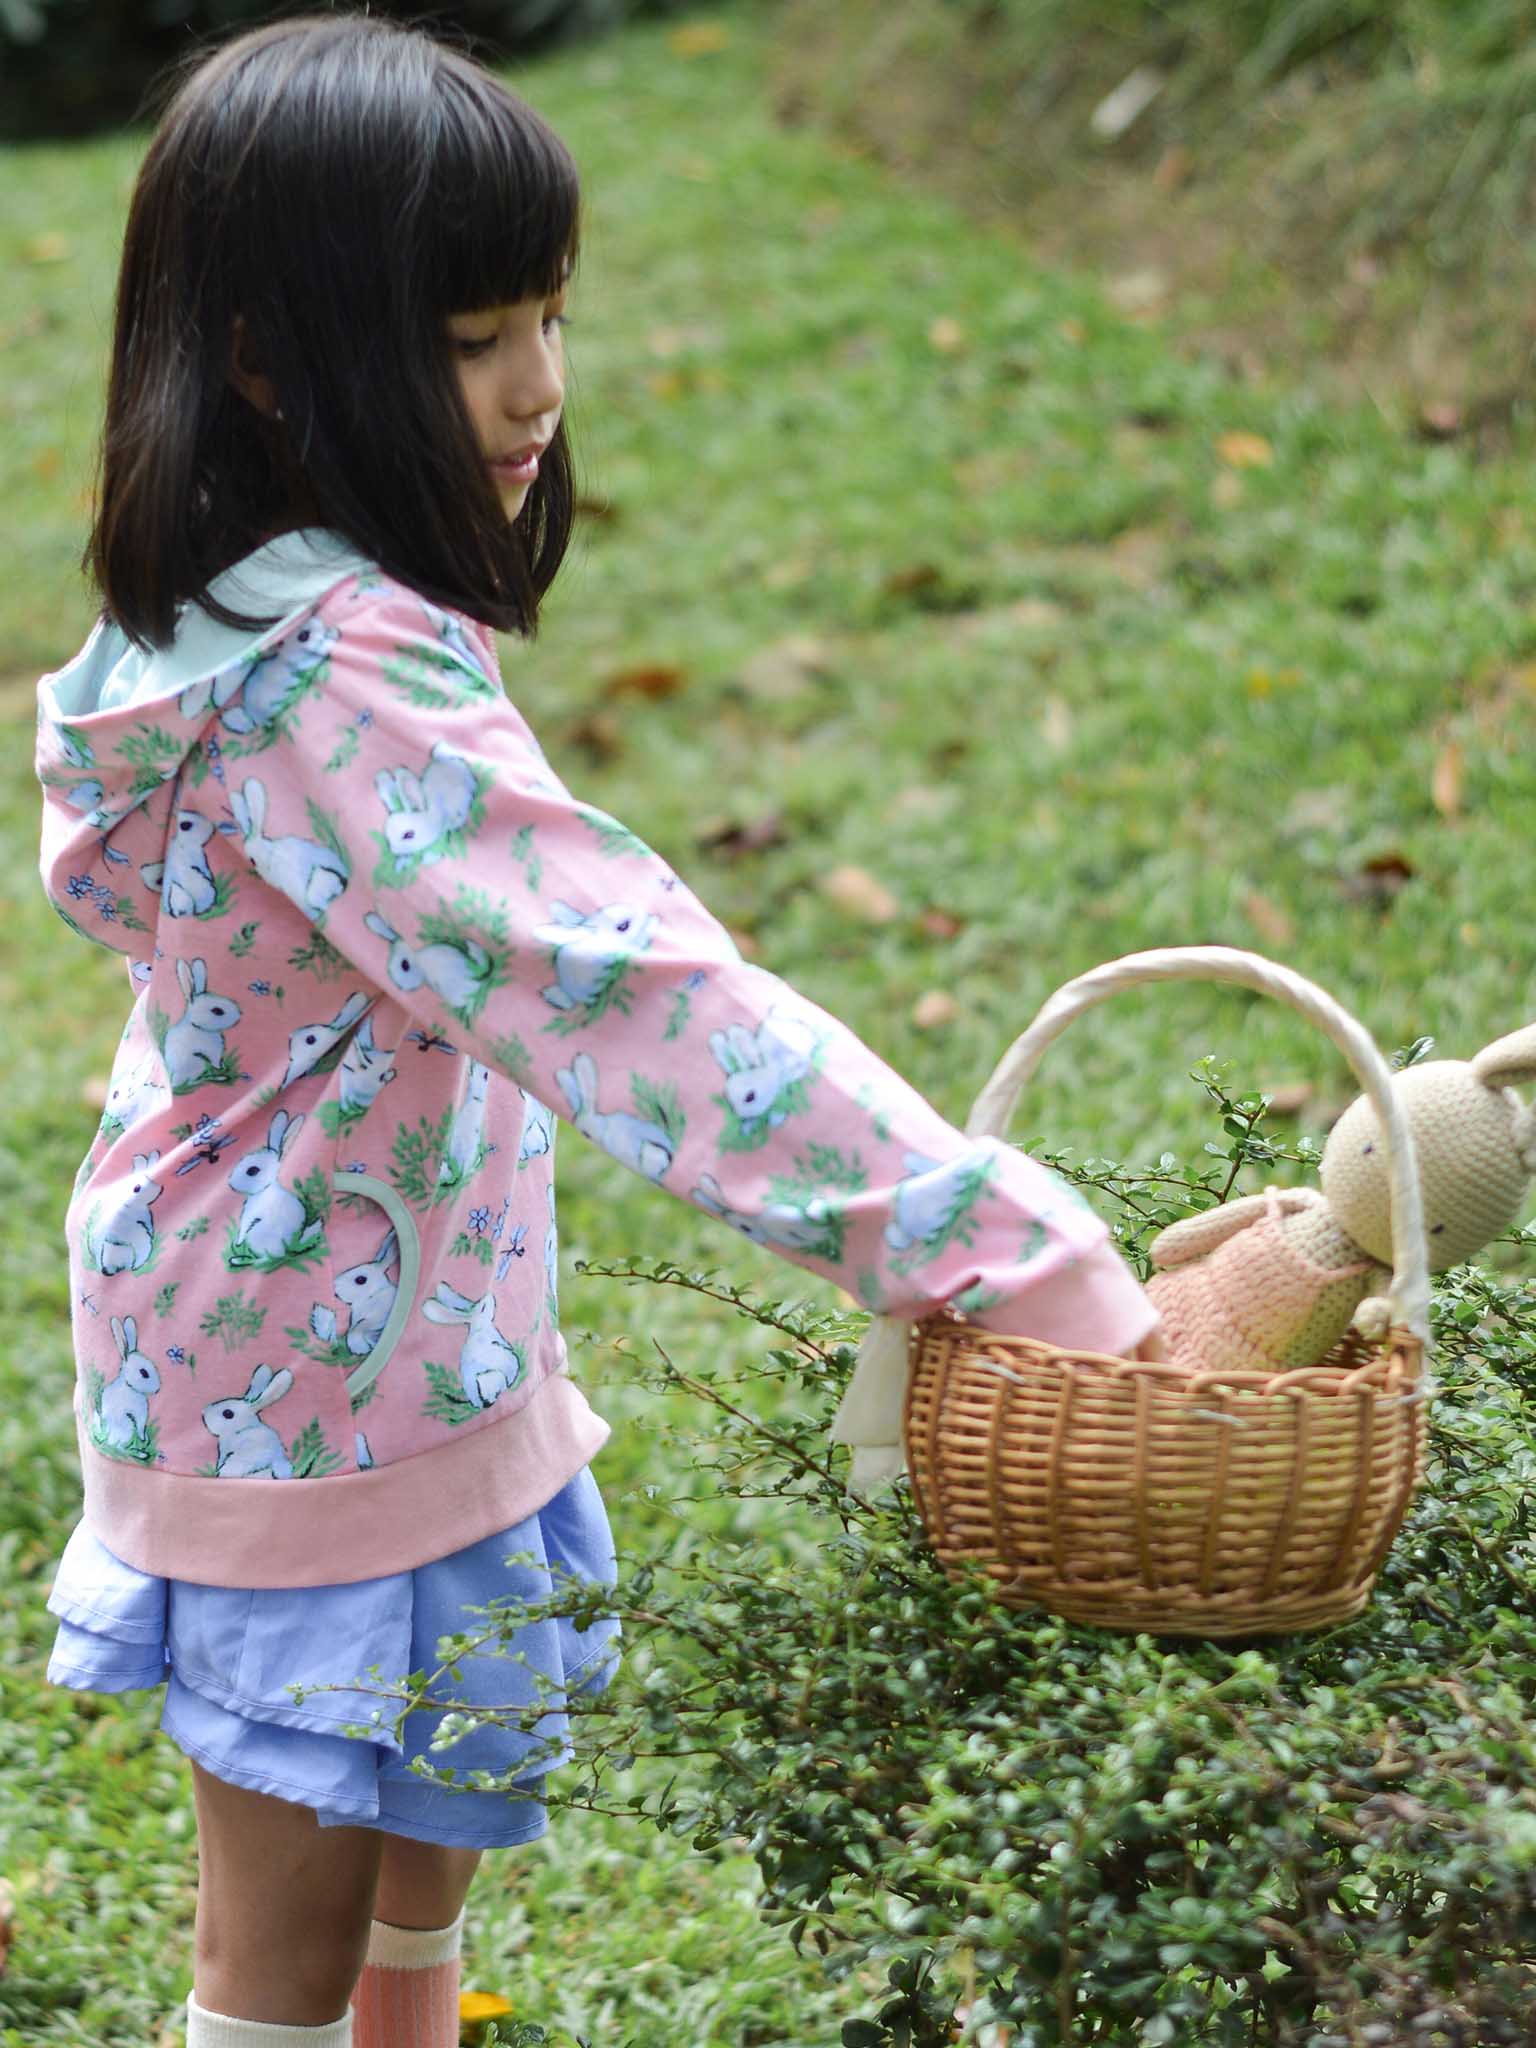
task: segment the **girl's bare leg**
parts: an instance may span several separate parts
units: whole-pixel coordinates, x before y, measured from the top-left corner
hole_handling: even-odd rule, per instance
[[[366,1954],[385,1837],[379,1830],[361,1827],[321,1828],[312,1808],[231,1785],[192,1762],[199,1850],[194,1991],[199,2006],[223,2015],[281,2025],[316,2026],[334,2023],[345,2014]]]
[[[438,1929],[449,1926],[460,1913],[483,1852],[432,1844],[385,1833],[373,1915],[392,1926],[421,1930]]]

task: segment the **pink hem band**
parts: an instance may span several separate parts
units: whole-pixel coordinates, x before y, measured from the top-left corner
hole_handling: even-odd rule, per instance
[[[106,1456],[90,1443],[75,1409],[86,1523],[113,1555],[143,1573],[226,1587],[291,1587],[352,1583],[415,1569],[524,1520],[547,1502],[591,1460],[612,1433],[567,1372],[551,1374],[531,1400],[502,1423],[482,1427],[457,1441],[372,1469],[298,1481],[201,1477],[167,1473]]]

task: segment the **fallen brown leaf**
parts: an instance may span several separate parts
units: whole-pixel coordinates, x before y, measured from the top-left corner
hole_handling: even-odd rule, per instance
[[[1340,889],[1347,899],[1381,907],[1389,906],[1418,872],[1413,863],[1402,853],[1394,850],[1366,861],[1359,869],[1338,877]]]
[[[940,353],[955,354],[964,350],[967,341],[966,332],[959,322],[949,316],[940,316],[931,323],[928,332],[928,338],[931,346]]]
[[[910,1019],[917,1028],[926,1030],[940,1028],[956,1020],[962,1014],[962,1006],[952,994],[944,990],[929,990],[919,997],[913,1007]]]
[[[1288,949],[1294,942],[1296,935],[1294,920],[1284,908],[1256,889],[1246,892],[1242,900],[1244,913],[1266,943],[1280,949]]]
[[[33,265],[50,265],[68,260],[73,252],[72,244],[67,236],[57,232],[45,232],[32,238],[23,245],[20,253],[24,262]]]
[[[611,712],[596,710],[588,713],[572,722],[566,729],[566,738],[599,763],[612,759],[624,749],[623,727]]]
[[[1278,1117],[1292,1117],[1298,1115],[1313,1099],[1316,1090],[1313,1083],[1303,1081],[1262,1087],[1261,1091],[1268,1099],[1269,1113]]]
[[[822,893],[844,911],[872,923],[889,922],[900,914],[900,904],[894,895],[875,877],[857,865],[842,865],[825,873],[820,882]]]
[[[1215,446],[1219,459],[1230,468],[1241,469],[1273,466],[1274,454],[1271,443],[1263,436],[1242,430],[1233,430],[1220,435],[1216,441]]]
[[[918,921],[920,929],[928,936],[940,939],[951,939],[965,929],[966,920],[937,907],[929,907],[920,913]]]
[[[802,695],[813,686],[816,679],[827,673],[829,650],[825,641],[810,635],[792,635],[761,650],[743,665],[738,677],[741,685],[752,697],[775,701],[789,700]]]
[[[1158,191],[1169,192],[1176,191],[1186,183],[1193,172],[1194,160],[1191,150],[1183,144],[1174,144],[1164,150],[1152,174],[1153,185]]]
[[[694,834],[694,843],[702,849],[723,853],[732,856],[759,851],[786,839],[782,814],[772,809],[749,821],[712,817],[701,821]]]
[[[1041,708],[1041,735],[1047,747],[1053,752],[1062,752],[1070,745],[1073,733],[1073,722],[1070,708],[1064,699],[1054,695],[1046,698]]]
[[[942,571],[933,563],[920,563],[892,573],[883,580],[882,589],[887,595],[904,596],[937,586],[942,580]]]
[[[1461,816],[1464,779],[1464,756],[1461,744],[1453,740],[1443,746],[1435,761],[1431,781],[1431,794],[1435,807],[1442,817],[1453,819]]]
[[[1452,400],[1427,401],[1421,406],[1418,417],[1418,430],[1422,439],[1438,441],[1452,439],[1462,432],[1465,422],[1462,408]]]
[[[668,38],[668,45],[673,54],[689,59],[715,53],[728,47],[731,35],[725,25],[717,22],[702,21],[685,24],[672,31]]]
[[[615,672],[604,681],[602,695],[609,701],[626,696],[634,696],[653,701],[673,696],[685,683],[685,673],[679,666],[663,664],[641,664]]]

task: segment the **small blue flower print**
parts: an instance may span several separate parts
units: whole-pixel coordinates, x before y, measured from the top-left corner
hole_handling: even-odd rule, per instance
[[[483,1233],[490,1223],[490,1212],[488,1206],[481,1206],[473,1209],[469,1212],[468,1222],[471,1229],[478,1233]]]
[[[85,875],[73,875],[68,878],[67,893],[70,897],[76,899],[89,894],[94,894],[95,886],[90,877]]]
[[[253,980],[247,984],[250,992],[260,995],[269,995],[271,991],[271,983],[265,980]]]
[[[183,1347],[176,1345],[167,1347],[166,1356],[169,1361],[178,1364],[184,1363],[186,1354]]]
[[[359,1173],[365,1173],[369,1171],[366,1161],[353,1161],[344,1170],[348,1172]]]
[[[199,1115],[194,1134],[194,1144],[204,1144],[210,1142],[214,1136],[221,1119],[218,1115],[204,1111]]]
[[[97,899],[98,913],[103,920],[109,922],[115,921],[117,914],[117,907],[115,901],[104,892]]]
[[[685,989],[694,990],[701,986],[707,978],[705,970],[700,969],[693,972],[688,976],[683,985]]]
[[[372,726],[374,719],[372,711],[366,708],[358,712],[355,722],[358,727],[366,729]]]

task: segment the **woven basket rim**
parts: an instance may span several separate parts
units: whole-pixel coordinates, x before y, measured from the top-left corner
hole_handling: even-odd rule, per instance
[[[1371,1383],[1398,1365],[1406,1374],[1410,1387],[1422,1384],[1425,1378],[1423,1341],[1404,1325],[1392,1325],[1376,1343],[1360,1343],[1358,1363],[1320,1364],[1271,1372],[1238,1369],[1198,1372],[1173,1360],[1149,1361],[1052,1344],[1045,1340],[996,1333],[972,1322],[947,1303],[912,1325],[917,1339],[972,1352],[993,1346],[1015,1354],[1023,1362],[1097,1374],[1117,1381],[1144,1378],[1171,1391],[1197,1394],[1223,1387],[1269,1395],[1308,1393],[1334,1395],[1368,1391]],[[972,1360],[983,1371],[988,1369],[985,1359]]]

